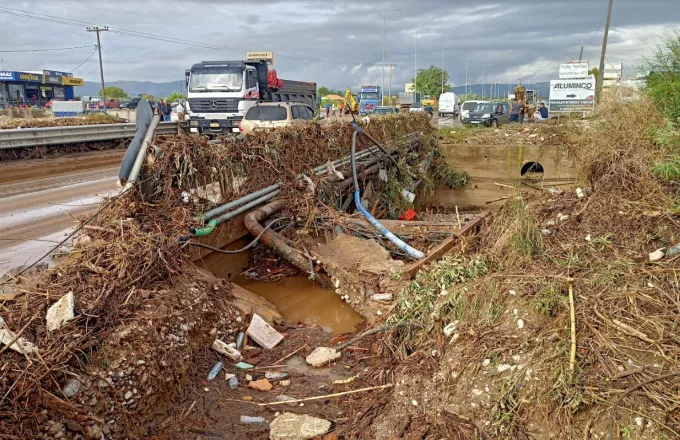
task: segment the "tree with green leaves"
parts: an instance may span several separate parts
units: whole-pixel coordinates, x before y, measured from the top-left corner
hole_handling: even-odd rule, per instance
[[[438,97],[442,90],[442,81],[444,84],[443,88],[444,92],[450,91],[451,86],[448,84],[449,76],[448,72],[436,66],[430,66],[428,69],[419,69],[416,79],[411,81],[416,83],[417,91],[423,96],[428,95]]]
[[[186,96],[178,92],[173,92],[165,99],[170,102],[171,102],[182,99],[186,99]]]
[[[109,99],[113,98],[116,99],[124,99],[128,98],[128,94],[122,89],[118,87],[113,86],[109,86],[104,89],[105,94],[103,95],[101,93],[101,89],[100,92],[100,96],[105,96]]]
[[[599,69],[598,67],[594,67],[589,70],[588,71],[588,75],[592,75],[596,78],[598,78],[599,74]]]
[[[156,101],[156,99],[153,95],[147,94],[143,94],[142,93],[141,98],[147,101]]]
[[[323,86],[317,90],[317,95],[323,97],[331,93],[329,89],[327,87]]]

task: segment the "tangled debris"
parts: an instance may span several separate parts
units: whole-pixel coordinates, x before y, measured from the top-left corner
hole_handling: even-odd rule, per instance
[[[73,248],[56,267],[29,278],[20,272],[9,285],[18,295],[1,305],[5,326],[37,347],[35,354],[2,350],[0,389],[0,431],[9,438],[59,438],[79,425],[87,438],[117,438],[142,436],[162,429],[157,418],[171,407],[192,367],[191,358],[218,336],[228,344],[245,324],[231,301],[230,284],[201,273],[188,260],[188,249],[176,239],[196,224],[194,217],[215,205],[207,198],[197,196],[196,188],[205,188],[217,180],[223,189],[218,200],[226,200],[280,181],[289,200],[302,199],[296,187],[296,176],[312,167],[347,155],[352,128],[347,124],[333,124],[323,128],[313,123],[269,133],[260,133],[241,140],[226,140],[221,144],[212,144],[197,136],[169,136],[156,139],[161,153],[146,171],[145,179],[152,189],[144,194],[136,190],[107,199],[75,239]],[[378,118],[372,123],[372,134],[387,146],[411,145],[401,139],[414,131],[430,132],[427,117],[405,116],[393,120]],[[47,309],[65,295],[73,295],[73,319],[61,322],[51,332],[45,321]],[[298,213],[315,202],[311,198],[307,203],[290,204],[290,212]]]

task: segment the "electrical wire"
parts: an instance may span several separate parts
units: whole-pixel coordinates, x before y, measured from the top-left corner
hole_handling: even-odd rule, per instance
[[[73,73],[74,72],[84,64],[97,52],[97,48],[95,48],[93,52],[82,62],[76,67],[73,69],[69,71],[69,73]]]
[[[144,32],[109,26],[108,31],[113,33],[166,42],[202,48],[232,52],[241,54],[247,51],[243,49],[211,44],[188,40],[184,40],[176,38]],[[37,13],[23,10],[0,7],[0,14],[32,19],[60,24],[77,27],[90,26],[95,24],[61,17]],[[356,60],[348,61],[318,58],[309,58],[286,55],[277,55],[277,58],[286,59],[296,61],[306,61],[336,63],[351,64],[360,64]],[[361,64],[372,65],[377,65],[382,63],[376,62],[364,62]]]
[[[240,249],[236,250],[225,250],[214,247],[203,243],[192,241],[185,242],[186,244],[199,247],[205,248],[211,250],[215,252],[226,254],[235,254],[243,252],[253,247],[260,239],[268,229],[269,229],[276,223],[287,218],[288,217],[279,217],[272,221],[266,226],[263,229],[254,240],[244,247]]]
[[[56,51],[71,50],[85,48],[89,48],[93,45],[88,45],[86,46],[80,46],[60,48],[31,49],[11,50],[0,50],[0,53],[12,53],[33,52],[43,52]]]

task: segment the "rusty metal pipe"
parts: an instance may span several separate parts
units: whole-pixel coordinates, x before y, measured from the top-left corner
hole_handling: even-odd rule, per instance
[[[284,209],[289,203],[284,200],[278,200],[259,208],[247,214],[244,219],[244,224],[252,236],[256,237],[261,235],[260,241],[266,245],[273,249],[287,261],[304,273],[308,273],[309,265],[309,260],[299,252],[285,243],[283,237],[276,232],[270,229],[263,232],[264,228],[261,223],[262,222]],[[330,278],[325,274],[317,273],[314,278],[321,286],[331,289],[333,288],[333,284]]]

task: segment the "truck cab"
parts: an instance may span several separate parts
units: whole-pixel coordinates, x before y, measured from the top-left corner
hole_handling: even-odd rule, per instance
[[[267,64],[262,61],[218,61],[195,64],[186,72],[187,94],[186,114],[188,126],[191,132],[211,134],[225,134],[239,131],[239,123],[249,108],[256,104],[265,90],[267,82]]]
[[[360,93],[359,112],[361,115],[372,114],[377,106],[379,105],[380,93],[380,86],[364,85],[361,89]]]

